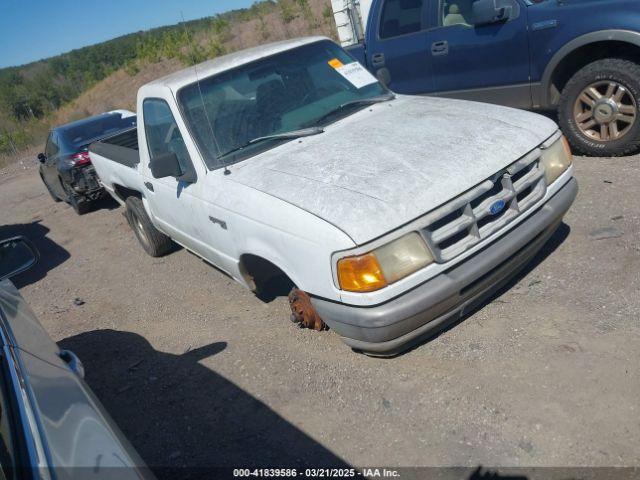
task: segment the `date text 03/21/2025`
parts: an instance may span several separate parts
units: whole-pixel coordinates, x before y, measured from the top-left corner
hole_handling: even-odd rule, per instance
[[[365,468],[360,471],[353,468],[308,468],[304,470],[300,470],[287,468],[270,468],[266,469],[233,469],[233,477],[279,477],[290,478],[294,477],[321,478],[352,478],[356,477],[377,478],[395,478],[399,477],[399,472],[393,469],[379,468]]]

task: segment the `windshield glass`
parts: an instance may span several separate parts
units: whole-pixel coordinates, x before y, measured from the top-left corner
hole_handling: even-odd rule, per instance
[[[324,125],[351,113],[367,103],[358,103],[357,100],[378,97],[388,92],[383,86],[345,51],[330,41],[320,41],[265,58],[208,78],[182,88],[178,94],[178,101],[186,121],[210,169],[241,160],[291,139],[287,138],[272,138],[247,145],[251,140],[272,135],[306,128],[318,124]],[[222,159],[222,154],[237,152]],[[335,115],[326,115],[335,110]],[[354,103],[344,107],[349,101]]]
[[[61,132],[67,146],[72,149],[78,149],[95,140],[106,137],[117,132],[124,129],[136,126],[136,116],[133,115],[125,116],[119,113],[112,113],[110,114],[102,115],[98,118],[86,121],[77,125],[63,128]]]

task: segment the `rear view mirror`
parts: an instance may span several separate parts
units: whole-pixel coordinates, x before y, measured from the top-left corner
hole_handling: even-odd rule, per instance
[[[154,178],[176,177],[180,177],[183,173],[182,169],[179,162],[176,154],[172,152],[169,152],[153,158],[150,162],[150,166],[151,172]]]
[[[0,241],[0,281],[12,277],[29,269],[37,262],[39,254],[36,248],[29,240],[24,237],[19,236]]]
[[[45,157],[44,153],[39,153],[37,156],[37,158],[40,163],[44,163],[46,159],[46,155]]]
[[[474,26],[480,26],[504,22],[508,21],[513,13],[514,5],[512,0],[476,0],[472,3],[471,12],[471,17]]]

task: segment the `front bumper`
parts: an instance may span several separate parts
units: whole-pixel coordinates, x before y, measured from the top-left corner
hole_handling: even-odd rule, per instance
[[[577,182],[573,177],[551,198],[520,224],[468,259],[411,290],[385,303],[368,307],[348,305],[312,297],[312,302],[318,314],[351,347],[372,355],[392,356],[427,338],[470,311],[503,285],[531,260],[556,230],[577,195],[578,187]]]

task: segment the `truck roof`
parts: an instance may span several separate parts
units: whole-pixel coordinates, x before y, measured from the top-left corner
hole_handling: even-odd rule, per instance
[[[197,77],[194,67],[189,67],[152,81],[144,86],[163,86],[175,91],[184,86],[193,83],[198,79],[202,79],[272,55],[304,45],[323,40],[331,40],[326,37],[320,36],[311,36],[270,43],[239,51],[222,56],[216,58],[196,65],[197,69]]]

